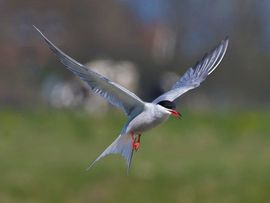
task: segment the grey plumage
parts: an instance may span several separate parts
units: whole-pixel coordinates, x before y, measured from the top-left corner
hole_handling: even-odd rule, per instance
[[[225,38],[225,39],[221,41],[219,45],[215,48],[208,54],[205,55],[201,61],[197,62],[197,64],[193,67],[189,68],[185,73],[173,86],[169,91],[163,94],[154,100],[153,103],[158,103],[158,102],[166,100],[173,101],[186,92],[199,86],[201,82],[203,82],[206,78],[209,75],[215,70],[223,58],[226,52],[228,44],[228,37]]]
[[[95,72],[88,69],[83,65],[73,59],[67,55],[58,48],[48,39],[43,34],[39,29],[34,26],[34,27],[41,35],[45,41],[49,46],[49,47],[55,54],[62,64],[69,70],[79,77],[88,84],[92,91],[101,96],[115,106],[122,109],[129,116],[134,110],[138,112],[142,111],[144,104],[142,100],[136,95],[120,85],[113,82],[107,78]]]

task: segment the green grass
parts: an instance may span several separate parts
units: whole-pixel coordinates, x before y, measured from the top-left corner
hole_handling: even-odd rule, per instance
[[[48,202],[52,203],[99,202],[109,202],[116,203],[127,202],[131,203],[136,202],[145,203],[150,202],[217,203],[250,203],[265,203],[270,201],[270,124],[270,111],[209,112],[203,113],[184,112],[184,120],[171,119],[161,126],[144,134],[141,147],[134,157],[131,172],[127,176],[124,162],[120,156],[112,155],[101,160],[89,171],[85,171],[86,167],[115,139],[125,121],[124,115],[113,112],[107,117],[96,118],[81,112],[49,110],[29,111],[1,110],[0,115],[0,202],[7,203],[12,202],[17,203]]]

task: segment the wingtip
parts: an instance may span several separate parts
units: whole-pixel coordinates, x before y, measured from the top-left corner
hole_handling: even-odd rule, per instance
[[[229,40],[229,35],[228,35],[223,39],[223,43],[224,42],[228,44],[230,39]]]
[[[33,23],[32,25],[34,29],[36,29],[39,33],[40,31]]]
[[[32,23],[33,28],[44,38],[46,39],[46,38],[40,30],[33,24]]]
[[[225,51],[226,53],[229,43],[229,36],[227,35],[224,40],[225,47]]]

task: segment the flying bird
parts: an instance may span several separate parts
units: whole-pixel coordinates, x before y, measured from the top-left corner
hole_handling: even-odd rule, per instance
[[[127,116],[128,120],[120,132],[119,136],[92,162],[88,168],[89,169],[100,159],[110,154],[121,154],[127,163],[127,169],[130,169],[132,159],[134,150],[137,151],[142,143],[140,141],[142,133],[166,121],[171,116],[178,118],[182,116],[176,109],[175,100],[186,92],[197,87],[217,68],[224,56],[228,46],[229,39],[227,37],[218,44],[213,50],[208,53],[192,67],[187,70],[172,87],[169,91],[161,95],[150,103],[151,102],[145,102],[133,93],[122,86],[95,72],[89,69],[64,53],[49,40],[38,28],[33,25],[36,30],[38,31],[49,47],[54,53],[60,62],[69,70],[86,82],[91,90],[105,99],[113,105],[123,110]]]

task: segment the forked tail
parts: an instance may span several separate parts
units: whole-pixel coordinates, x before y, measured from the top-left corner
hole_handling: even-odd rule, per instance
[[[91,164],[87,169],[88,170],[99,160],[104,157],[110,154],[121,154],[126,161],[128,169],[128,170],[130,169],[133,153],[132,141],[131,136],[127,135],[119,135],[110,146],[107,147],[105,151],[98,156]]]

